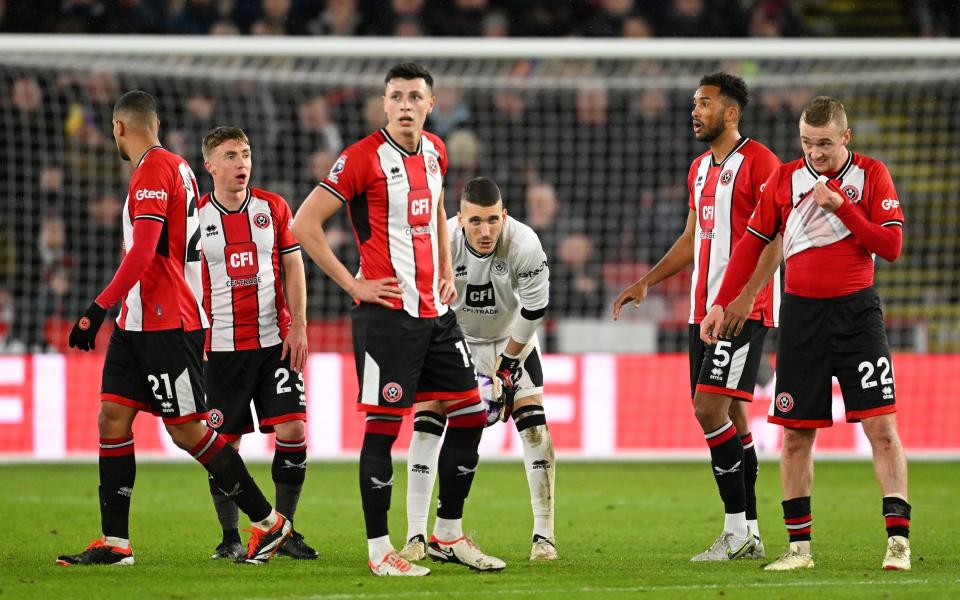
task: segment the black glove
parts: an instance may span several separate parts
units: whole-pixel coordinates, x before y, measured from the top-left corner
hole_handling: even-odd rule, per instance
[[[69,346],[72,348],[77,348],[84,351],[88,351],[95,348],[95,341],[98,331],[101,326],[106,314],[106,310],[93,301],[85,311],[75,324],[69,336]]]
[[[499,420],[506,422],[512,413],[515,395],[517,391],[516,384],[521,375],[520,358],[510,358],[502,354],[496,359],[495,374],[496,379],[495,386],[495,401],[501,405]]]

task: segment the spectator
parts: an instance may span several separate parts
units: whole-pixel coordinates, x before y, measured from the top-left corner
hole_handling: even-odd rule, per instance
[[[648,20],[641,16],[636,15],[632,15],[623,20],[621,35],[625,38],[650,38],[654,36],[654,31]]]
[[[583,34],[589,37],[618,37],[622,35],[626,20],[632,16],[634,9],[634,0],[601,0],[597,11],[586,23],[583,30]]]
[[[439,136],[443,139],[453,131],[468,124],[471,118],[471,110],[463,98],[462,92],[457,88],[451,85],[439,86],[434,90],[437,100],[433,110],[428,117],[426,126],[427,130]]]
[[[186,0],[181,10],[168,21],[166,29],[168,33],[191,35],[200,35],[209,33],[213,25],[221,19],[216,0]]]
[[[808,34],[802,20],[792,8],[788,0],[762,0],[755,4],[750,12],[749,33],[751,37],[765,37],[769,38],[792,37],[802,37]]]
[[[589,237],[583,233],[575,232],[563,238],[560,244],[557,257],[551,264],[551,284],[558,289],[566,290],[564,294],[556,294],[551,299],[552,308],[558,315],[584,317],[596,317],[603,313],[607,305],[605,290],[599,267],[592,259],[594,247]]]
[[[309,33],[316,35],[351,36],[363,35],[365,31],[365,16],[358,11],[357,0],[327,0],[323,9],[307,26]]]
[[[291,14],[292,0],[263,0],[261,15],[251,26],[250,31],[251,35],[267,35],[271,36],[300,35],[305,33],[305,29],[297,19],[293,19]]]
[[[439,19],[443,26],[436,32],[441,35],[460,37],[479,37],[483,35],[483,24],[489,9],[489,0],[452,0],[452,2],[445,2],[447,10],[441,11]]]

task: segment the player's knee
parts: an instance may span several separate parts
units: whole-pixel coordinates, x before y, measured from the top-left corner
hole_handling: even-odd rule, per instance
[[[784,428],[784,433],[782,447],[782,455],[787,456],[810,453],[816,434],[816,429]]]
[[[898,436],[895,425],[892,419],[884,418],[890,415],[882,415],[884,416],[867,419],[862,422],[864,432],[871,444],[875,448],[885,448],[898,444]]]
[[[98,426],[100,437],[108,438],[127,437],[132,435],[132,430],[131,428],[135,411],[127,407],[111,402],[102,402],[100,406],[100,410],[98,418]]]
[[[694,398],[694,412],[696,418],[705,432],[710,432],[724,425],[729,419],[727,412],[723,404],[716,396],[709,394],[703,394],[698,392]]]
[[[206,426],[201,421],[189,421],[184,423],[170,424],[165,424],[165,427],[175,445],[184,450],[188,451],[195,447],[202,438],[206,430]]]
[[[305,438],[305,423],[301,420],[294,420],[274,425],[275,433],[278,438],[286,440],[299,440]]]

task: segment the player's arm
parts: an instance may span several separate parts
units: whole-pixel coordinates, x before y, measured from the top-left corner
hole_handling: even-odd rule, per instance
[[[132,235],[133,242],[121,262],[111,282],[85,311],[75,324],[69,337],[69,346],[87,351],[95,348],[95,338],[105,316],[107,310],[121,300],[126,293],[137,283],[148,268],[156,253],[156,249],[164,226],[163,218],[151,215],[134,219]]]
[[[779,233],[762,251],[753,274],[739,295],[727,305],[724,316],[724,320],[720,332],[720,336],[730,338],[739,335],[753,308],[757,296],[769,282],[781,264],[783,256],[782,243],[782,237]]]
[[[402,295],[396,278],[387,278],[376,280],[356,279],[336,256],[324,234],[323,225],[340,207],[342,201],[325,188],[319,186],[314,188],[296,214],[292,230],[302,247],[316,264],[343,289],[356,300],[391,307],[388,298],[401,299]]]
[[[696,222],[697,216],[696,212],[691,209],[688,214],[687,222],[684,230],[670,249],[653,268],[621,293],[614,302],[613,311],[614,319],[618,321],[622,306],[633,300],[637,307],[646,297],[649,287],[681,271],[693,262],[694,256]]]
[[[439,270],[438,285],[441,302],[448,305],[456,300],[457,295],[452,265],[452,258],[444,202],[445,194],[442,190],[438,205],[437,215],[438,249],[438,264]]]
[[[902,250],[902,214],[899,208],[899,201],[896,201],[896,209],[885,222],[875,223],[868,219],[863,209],[849,201],[841,193],[837,183],[832,180],[826,184],[819,180],[813,191],[815,200],[825,210],[832,212],[840,219],[858,241],[872,253],[879,255],[889,262],[896,261]],[[886,201],[895,200],[896,196],[889,175],[885,172],[876,176],[879,180],[876,187],[883,187],[883,191],[874,189],[873,194],[882,196]]]
[[[281,263],[283,271],[284,288],[292,319],[291,325],[283,344],[281,359],[285,359],[289,351],[291,368],[298,373],[302,373],[305,367],[308,353],[308,348],[306,332],[306,292],[305,271],[301,253],[297,250],[281,253]]]

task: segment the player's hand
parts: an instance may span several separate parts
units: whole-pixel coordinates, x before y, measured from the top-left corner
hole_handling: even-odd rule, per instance
[[[620,313],[622,306],[633,300],[635,306],[639,307],[647,295],[649,286],[645,279],[641,278],[619,294],[614,302],[613,307],[613,314],[614,320],[619,320]]]
[[[753,308],[755,297],[744,290],[740,295],[727,306],[720,329],[719,336],[728,339],[733,338],[739,335]]]
[[[69,346],[72,348],[77,348],[83,351],[87,351],[95,349],[95,342],[98,331],[102,324],[107,310],[93,302],[84,312],[72,328],[69,338]]]
[[[700,325],[700,339],[705,343],[712,345],[716,343],[718,339],[721,326],[724,320],[724,311],[722,307],[718,305],[713,305]]]
[[[820,179],[815,185],[813,189],[814,198],[819,206],[828,212],[832,213],[842,206],[844,202],[844,198]]]
[[[397,278],[387,278],[372,280],[368,280],[361,275],[355,281],[354,286],[351,292],[351,296],[356,300],[373,304],[379,304],[390,308],[394,307],[388,299],[402,300],[402,295]]]
[[[506,422],[512,412],[514,400],[517,390],[516,384],[521,375],[520,358],[511,358],[501,354],[496,361],[495,370],[495,375],[493,379],[495,401],[502,404],[500,411],[499,420]]]
[[[286,337],[283,341],[281,356],[281,360],[285,360],[289,353],[291,369],[297,373],[303,373],[305,368],[308,354],[308,346],[306,332],[306,324],[291,324],[291,325]]]
[[[453,304],[457,297],[457,292],[453,277],[449,277],[451,278],[443,277],[438,278],[438,289],[441,302],[447,305]]]

